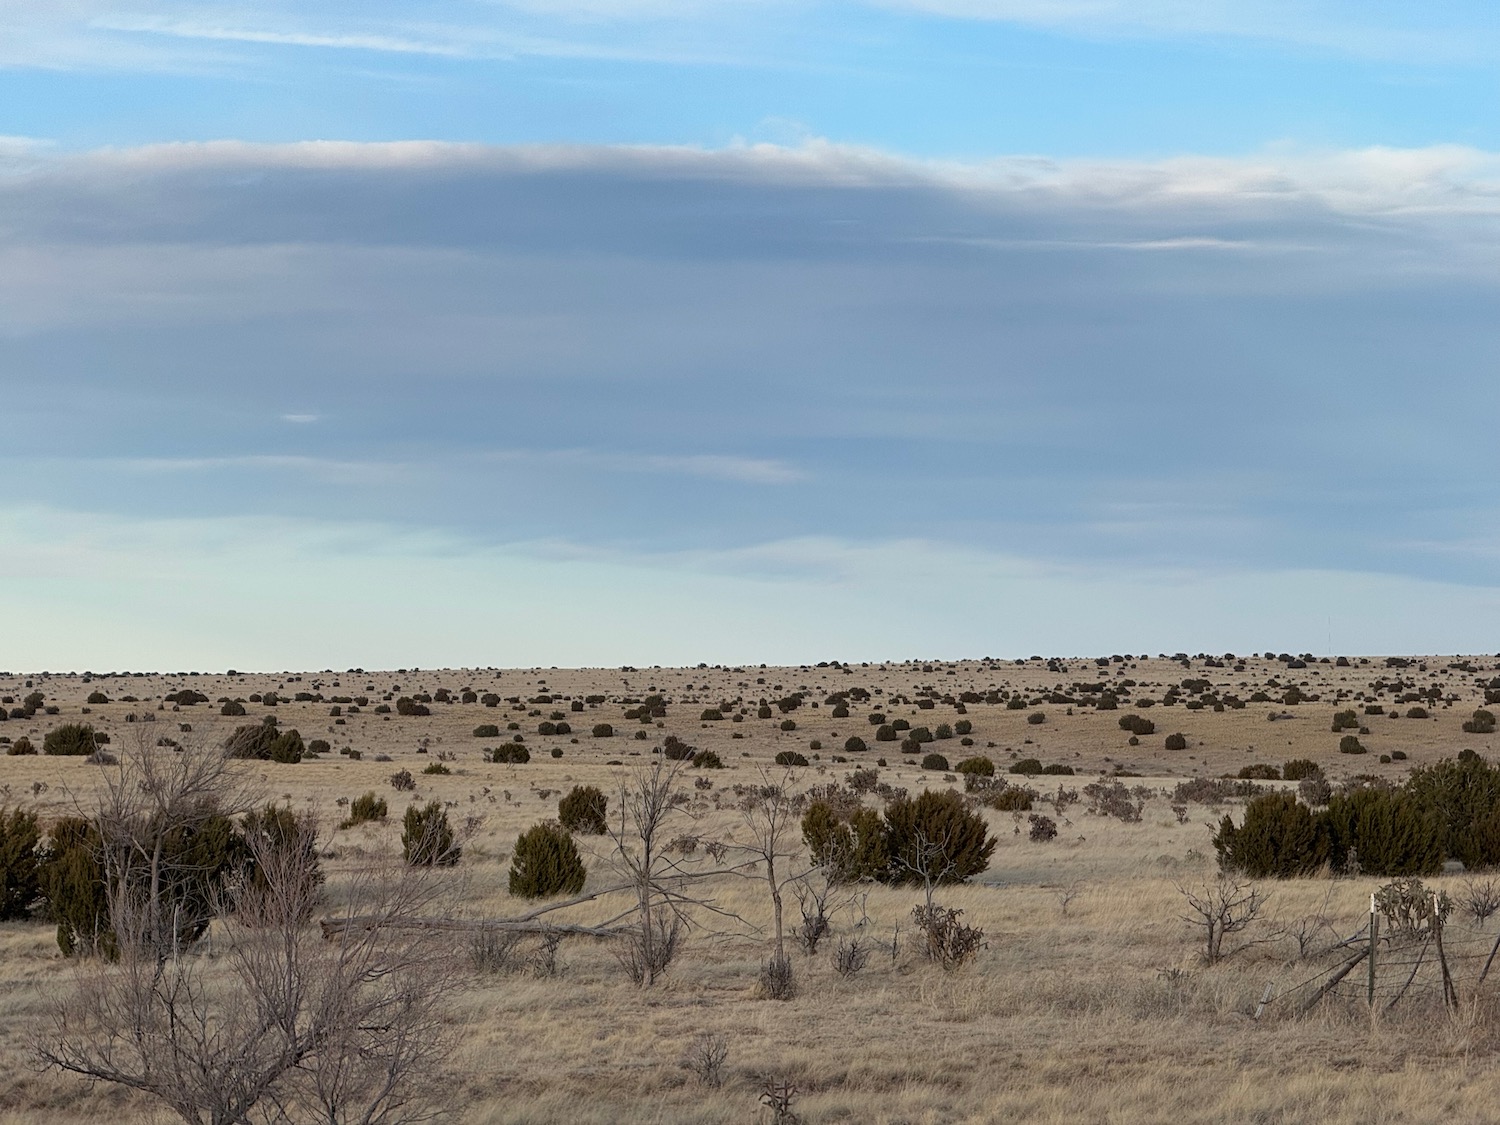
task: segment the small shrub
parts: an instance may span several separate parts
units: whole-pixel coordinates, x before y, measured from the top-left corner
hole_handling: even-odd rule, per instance
[[[957,735],[962,736],[966,736],[971,734],[973,729],[972,722],[966,719],[958,720],[954,725],[954,730]]]
[[[1474,734],[1489,734],[1494,733],[1496,726],[1496,717],[1491,711],[1480,709],[1474,712],[1472,718],[1461,725],[1464,732]]]
[[[993,777],[995,773],[995,767],[993,762],[990,758],[983,756],[974,756],[958,762],[954,768],[957,773],[966,776]]]
[[[369,791],[350,802],[348,817],[341,823],[340,828],[348,829],[363,823],[384,820],[388,814],[387,802],[372,791]]]
[[[796,730],[796,721],[788,718],[781,721],[779,725],[779,729],[784,732],[788,732]]]
[[[723,763],[719,755],[714,750],[701,750],[692,757],[692,767],[699,769],[723,769]]]
[[[1306,778],[1322,772],[1320,767],[1314,762],[1308,759],[1294,759],[1286,762],[1283,766],[1281,772],[1282,778],[1287,781],[1300,781]]]
[[[606,738],[613,737],[614,733],[614,729],[610,723],[600,723],[594,725],[591,732],[593,737],[598,738]]]
[[[517,838],[509,874],[509,894],[530,899],[550,897],[560,894],[577,894],[582,890],[586,877],[586,870],[571,834],[557,822],[543,822],[535,825]]]
[[[945,772],[949,769],[948,759],[940,753],[933,752],[925,755],[920,762],[923,769]]]
[[[477,725],[473,730],[473,737],[480,738],[498,738],[501,733],[497,724],[489,723]]]
[[[1344,735],[1339,742],[1339,752],[1342,754],[1359,755],[1367,753],[1367,749],[1362,745],[1356,735]]]
[[[929,960],[939,963],[944,970],[950,971],[961,967],[975,956],[983,946],[984,931],[961,923],[962,910],[948,909],[935,905],[931,907],[920,906],[913,908],[913,922],[924,937],[923,950]]]
[[[570,832],[588,835],[600,835],[606,831],[608,798],[598,787],[576,785],[559,801],[558,816],[560,824]]]
[[[1036,711],[1027,716],[1027,723],[1031,725],[1040,725],[1046,722],[1046,716],[1044,712],[1040,711]]]
[[[864,739],[858,736],[852,736],[845,740],[843,748],[846,753],[859,753],[868,751],[868,747]]]
[[[1059,833],[1055,821],[1048,817],[1034,813],[1027,818],[1030,825],[1029,838],[1032,842],[1049,842],[1055,839]]]
[[[1282,780],[1281,771],[1274,765],[1267,763],[1256,763],[1241,767],[1237,774],[1237,778],[1252,780]]]
[[[1042,773],[1043,767],[1039,760],[1034,758],[1022,758],[1008,766],[1008,772],[1015,775],[1034,776]]]
[[[392,774],[388,780],[392,788],[398,791],[411,791],[416,789],[416,781],[409,770],[403,769]]]
[[[1181,751],[1186,749],[1188,744],[1186,738],[1180,733],[1174,733],[1166,737],[1165,742],[1165,749],[1169,751]]]
[[[773,954],[771,958],[763,964],[758,982],[758,993],[766,999],[788,1001],[796,996],[797,990],[794,971],[790,958],[784,954]]]
[[[809,766],[809,761],[805,756],[795,751],[786,750],[778,752],[775,756],[774,761],[777,766],[787,767],[798,766]]]
[[[37,749],[27,736],[21,736],[9,745],[6,752],[8,756],[27,756],[37,754]]]
[[[516,743],[508,743],[495,748],[490,753],[489,759],[492,763],[501,764],[524,764],[530,761],[530,752],[524,745]]]
[[[1353,709],[1335,712],[1332,720],[1331,729],[1333,733],[1338,733],[1346,729],[1357,730],[1361,724],[1359,717]]]
[[[1429,718],[1429,714],[1427,710],[1420,706],[1413,706],[1408,709],[1406,713],[1406,718],[1411,719],[1425,719]]]
[[[984,796],[983,802],[986,806],[1002,812],[1021,812],[1030,811],[1033,806],[1033,796],[1030,790],[1020,787],[1008,787],[998,792],[992,792]]]
[[[717,708],[711,708],[701,711],[700,720],[707,722],[711,721],[715,722],[723,720],[723,715],[721,710]]]
[[[425,775],[450,775],[451,771],[447,766],[440,762],[432,762],[423,769],[422,773]]]
[[[409,806],[404,816],[402,838],[403,856],[407,864],[415,866],[450,866],[458,864],[462,849],[457,845],[445,811],[440,801],[433,801],[420,808],[415,805]]]
[[[1119,728],[1137,736],[1149,736],[1155,732],[1155,723],[1136,714],[1129,714],[1121,717],[1118,721]]]

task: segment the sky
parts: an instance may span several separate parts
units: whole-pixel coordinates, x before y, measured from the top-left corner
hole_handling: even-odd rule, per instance
[[[1500,404],[1500,9],[1493,5],[1175,0],[447,0],[189,3],[0,0],[0,669],[71,670],[688,664],[1168,652],[1473,653],[1500,648],[1500,515],[1494,426]]]

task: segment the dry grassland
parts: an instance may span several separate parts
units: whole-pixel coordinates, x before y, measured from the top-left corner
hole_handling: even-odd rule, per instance
[[[658,988],[635,989],[601,943],[565,941],[556,975],[474,973],[451,1013],[463,1037],[447,1099],[458,1121],[484,1123],[769,1122],[757,1099],[766,1075],[794,1082],[804,1122],[1477,1122],[1496,1118],[1500,1014],[1495,981],[1476,991],[1471,964],[1459,967],[1460,1011],[1446,1014],[1424,978],[1395,1011],[1372,1018],[1355,986],[1299,1016],[1295,986],[1325,970],[1283,934],[1211,968],[1201,964],[1179,888],[1214,877],[1208,823],[1235,805],[1191,805],[1182,824],[1166,795],[1179,780],[1304,757],[1320,762],[1333,781],[1358,771],[1392,777],[1468,746],[1490,755],[1493,737],[1460,731],[1497,669],[1493,658],[1433,658],[1396,670],[1379,660],[1293,669],[1266,658],[1218,667],[1165,661],[978,662],[777,668],[459,670],[240,676],[28,677],[60,712],[0,724],[0,736],[35,741],[60,722],[94,722],[119,750],[138,734],[216,740],[267,712],[250,694],[309,692],[324,701],[278,703],[280,726],[331,742],[334,753],[296,765],[248,764],[272,796],[320,814],[331,897],[340,895],[340,869],[363,854],[399,852],[399,816],[408,801],[445,800],[455,821],[479,817],[459,868],[445,876],[464,912],[501,918],[523,909],[505,891],[511,845],[575,783],[609,792],[669,734],[720,754],[726,769],[683,772],[693,797],[673,831],[717,840],[744,836],[731,787],[752,782],[782,748],[821,756],[797,775],[805,786],[835,780],[884,756],[881,781],[913,791],[958,783],[873,737],[869,711],[931,727],[968,718],[976,745],[934,744],[952,760],[982,752],[1004,768],[1019,756],[1074,766],[1077,776],[1031,779],[1042,795],[1122,767],[1154,792],[1137,824],[1067,808],[1054,842],[1031,842],[1024,814],[985,812],[1000,845],[983,877],[937,896],[985,931],[987,946],[972,965],[950,974],[920,960],[909,935],[916,888],[865,887],[834,916],[834,934],[813,957],[793,954],[801,992],[789,1003],[758,999],[755,980],[769,947],[765,885],[727,876],[710,883],[717,905],[746,923],[704,922]],[[168,1121],[141,1099],[31,1069],[27,1050],[73,973],[42,922],[0,925],[0,1122]],[[0,756],[0,804],[31,806],[48,819],[87,804],[100,768],[77,759]],[[1272,885],[1268,917],[1249,938],[1322,914],[1340,935],[1360,928],[1374,879],[1309,879]],[[1429,719],[1366,717],[1368,756],[1341,756],[1332,712],[1402,695],[1370,685],[1399,679],[1443,689]],[[1296,684],[1319,701],[1216,710],[1161,705],[1168,684],[1207,678],[1219,697]],[[522,704],[433,703],[430,717],[377,716],[376,704],[443,688],[519,698]],[[723,1086],[705,1087],[680,1063],[686,1047],[702,1032],[722,1033],[729,1045]],[[388,822],[339,831],[340,801],[373,789],[392,804]],[[836,975],[828,958],[836,940],[859,936],[874,953],[855,977]],[[1073,684],[1136,682],[1114,712],[1087,707]],[[757,716],[758,702],[806,691],[791,733]],[[515,720],[533,757],[526,765],[491,765],[479,752],[511,738]],[[608,838],[584,837],[590,887],[612,881]],[[1022,692],[1027,708],[970,702],[962,713],[942,695]],[[641,725],[623,712],[649,692],[666,697],[667,716]],[[1135,711],[1156,721],[1156,733],[1131,748],[1117,718]],[[1455,946],[1479,949],[1500,926],[1493,918],[1487,935],[1470,919],[1455,922]],[[701,722],[701,710],[738,699],[749,709],[742,721]],[[835,721],[824,699],[857,686],[872,693]],[[177,709],[161,697],[189,687],[211,702]],[[330,716],[334,696],[368,697],[355,715]],[[573,725],[568,737],[536,733],[554,710]],[[217,699],[245,698],[248,718],[220,718]],[[387,781],[401,767],[417,776],[417,791],[398,794]],[[0,695],[24,698],[28,676],[0,677]],[[832,762],[852,734],[866,738],[870,750]],[[1278,995],[1258,1021],[1250,1016],[1269,983]],[[1164,735],[1184,733],[1188,749],[1166,752]],[[570,916],[588,922],[608,909],[591,903]],[[420,773],[442,753],[452,775]],[[474,738],[473,728],[493,721],[502,738]],[[931,687],[939,701],[919,710],[916,691]],[[608,697],[574,714],[570,704],[593,694]],[[1465,878],[1456,872],[1436,881],[1458,892]],[[1409,758],[1381,766],[1378,755],[1400,749]],[[615,726],[613,738],[590,736],[601,721]],[[81,713],[91,690],[111,698]],[[1079,702],[1035,702],[1058,690]]]

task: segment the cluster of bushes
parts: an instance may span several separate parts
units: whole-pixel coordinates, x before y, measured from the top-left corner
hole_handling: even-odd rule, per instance
[[[802,835],[815,862],[824,865],[837,882],[872,880],[894,884],[930,882],[938,884],[962,883],[985,870],[996,845],[981,815],[969,809],[962,797],[950,790],[926,791],[915,798],[902,794],[889,802],[883,814],[862,806],[850,806],[821,799],[812,802],[802,820]]]
[[[124,880],[117,892],[128,897],[155,893],[168,934],[152,935],[178,948],[198,940],[221,909],[233,909],[237,889],[264,884],[265,877],[254,857],[291,847],[299,876],[313,886],[322,881],[313,835],[307,824],[289,809],[272,805],[252,811],[237,821],[218,812],[213,800],[205,797],[193,808],[180,811],[179,823],[161,836],[152,866],[139,861],[128,843],[110,843],[93,820],[79,815],[60,819],[44,839],[35,814],[22,810],[0,810],[0,921],[43,916],[57,924],[57,943],[65,956],[95,952],[114,957],[121,941],[111,928],[108,889],[111,877]]]
[[[1282,777],[1298,776],[1307,795],[1314,795],[1323,806],[1316,809],[1286,791],[1259,796],[1249,802],[1240,826],[1224,816],[1213,839],[1221,867],[1259,877],[1286,877],[1311,873],[1327,865],[1336,873],[1355,872],[1390,877],[1439,873],[1446,858],[1459,859],[1469,871],[1500,865],[1500,770],[1468,749],[1457,757],[1416,769],[1403,785],[1368,784],[1333,793],[1312,762],[1288,762]]]
[[[279,731],[274,718],[269,716],[263,723],[238,727],[225,742],[226,755],[234,758],[266,760],[284,764],[297,764],[308,750],[299,732],[295,729],[284,732]]]
[[[573,838],[574,834],[601,834],[606,831],[608,798],[594,786],[575,786],[559,803],[557,820],[537,823],[517,838],[509,874],[509,893],[515,896],[534,899],[581,892],[586,878],[586,869]]]

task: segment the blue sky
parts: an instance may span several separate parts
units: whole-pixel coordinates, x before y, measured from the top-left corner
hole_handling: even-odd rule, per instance
[[[899,0],[878,4],[584,0],[578,3],[142,4],[0,0],[0,535],[0,666],[51,669],[674,663],[1196,650],[1487,651],[1500,625],[1495,446],[1500,217],[1500,15],[1486,5]]]

